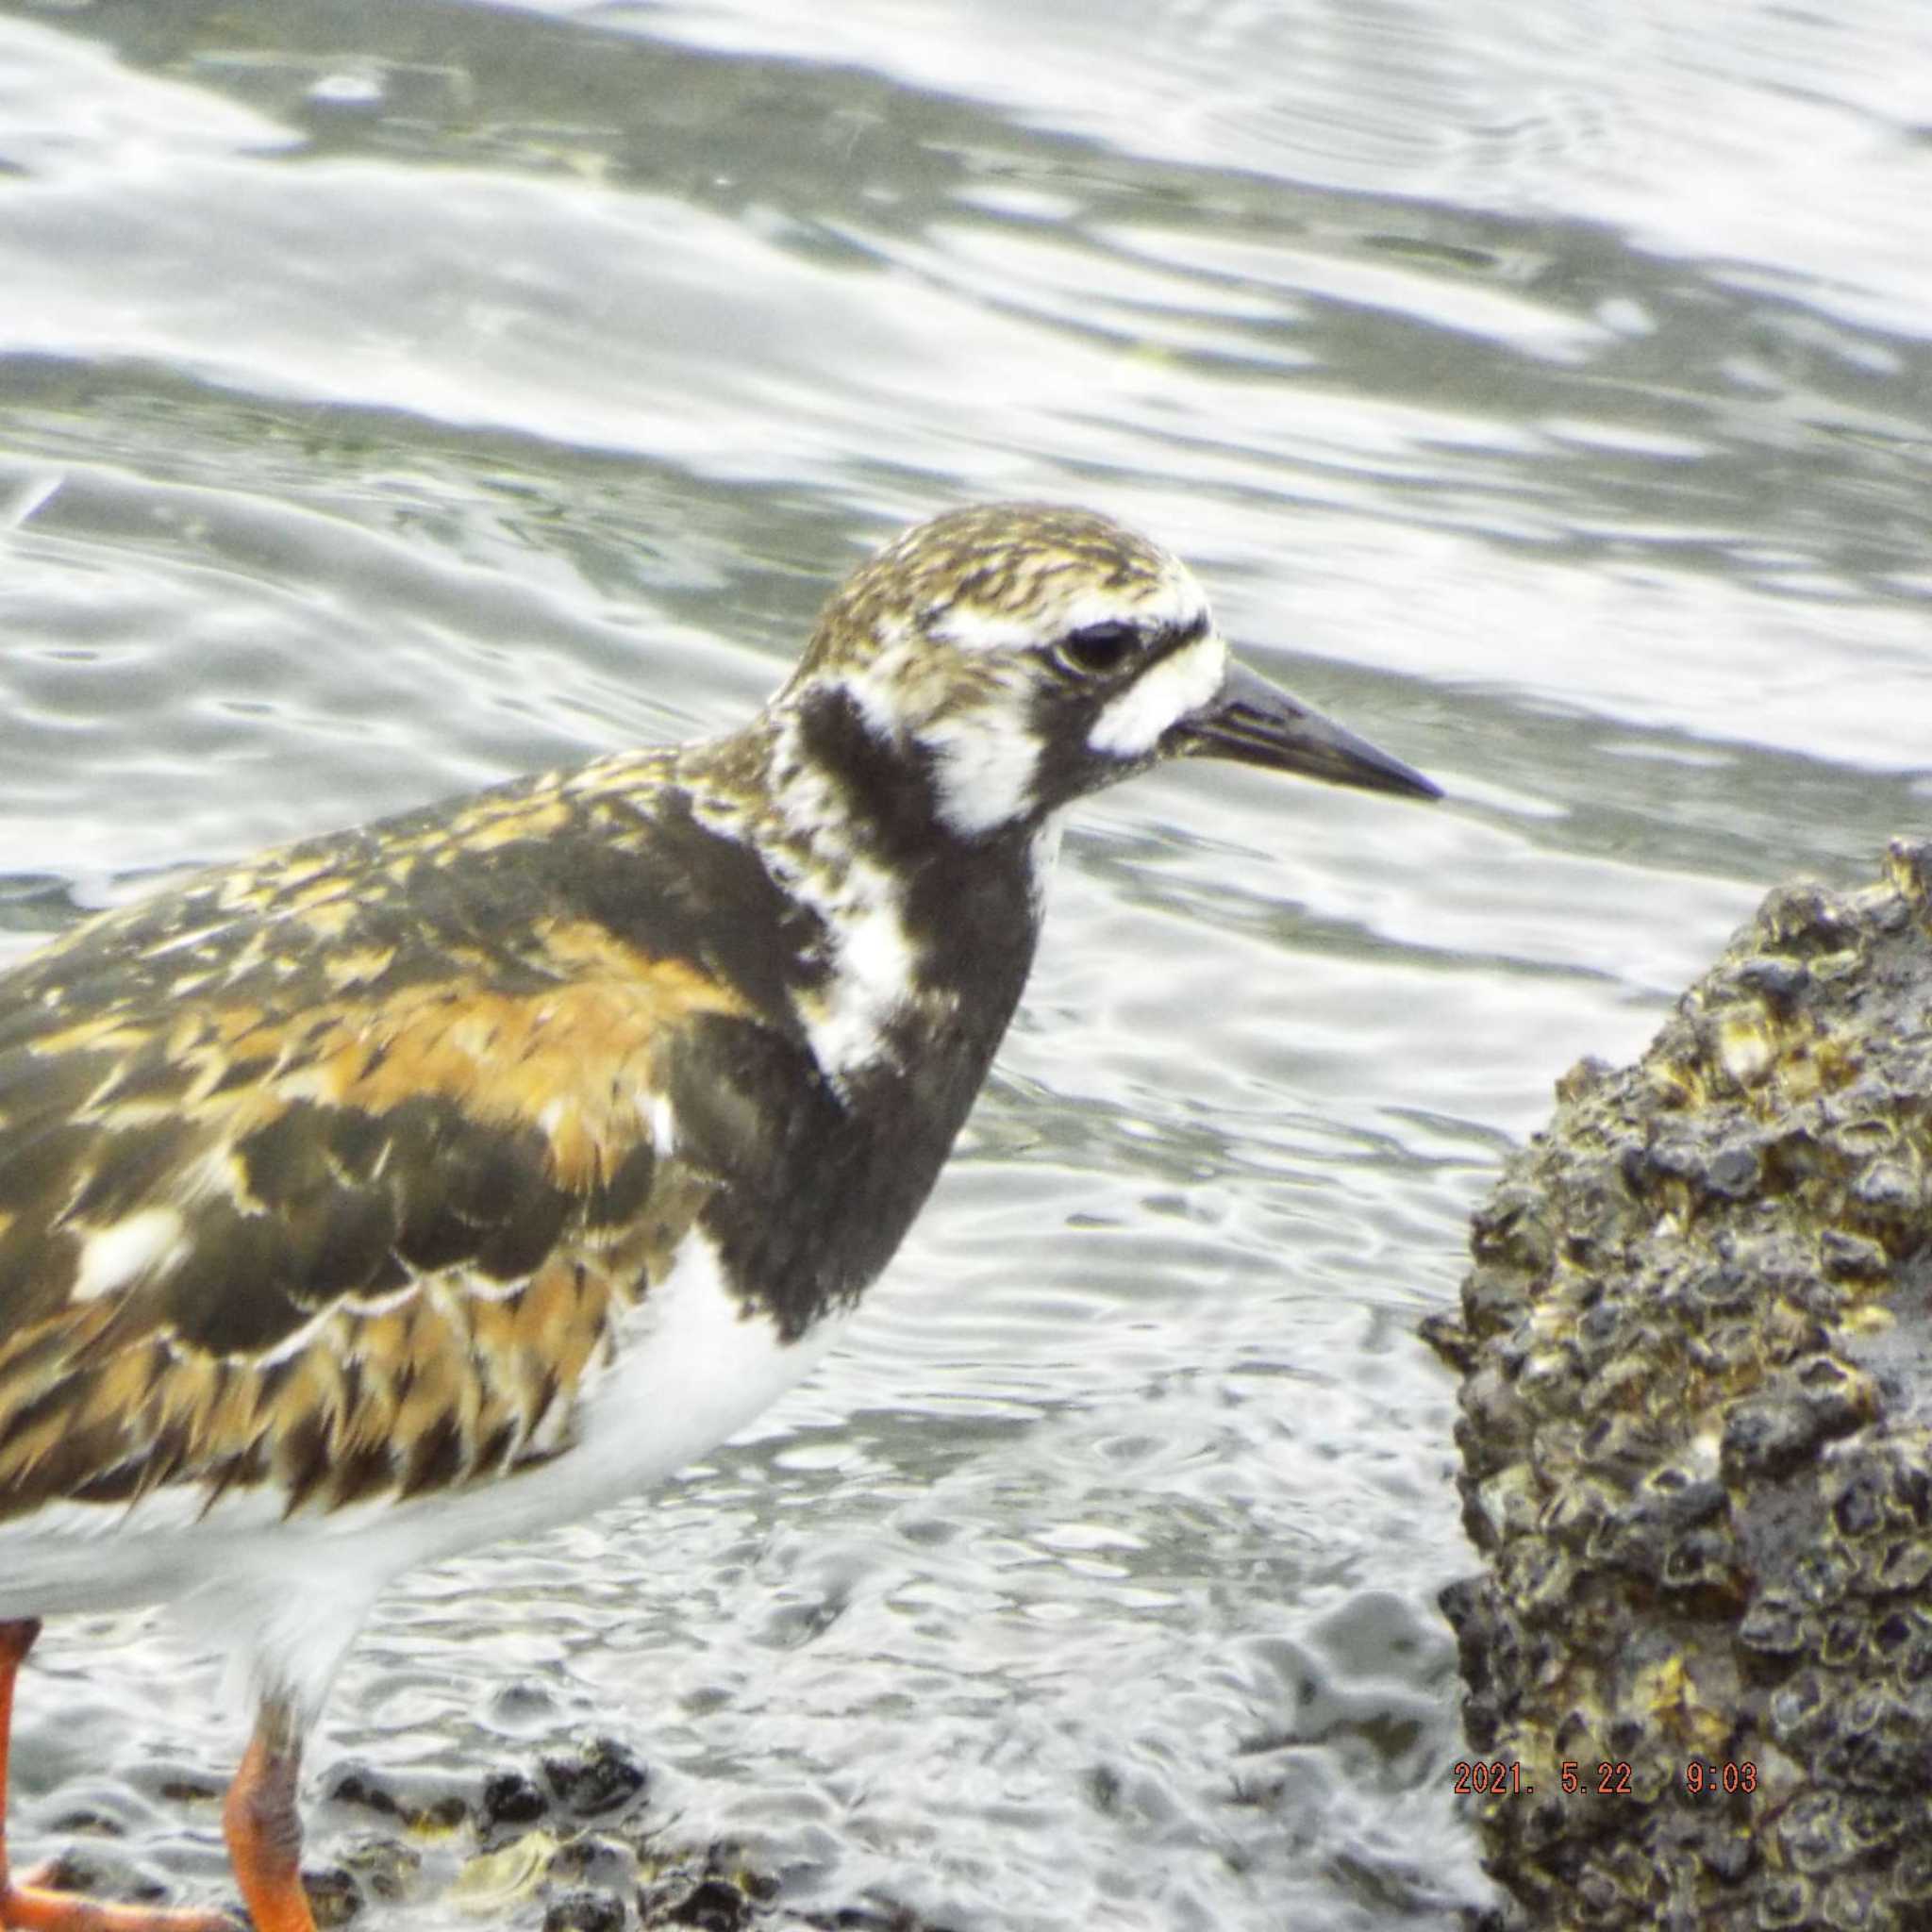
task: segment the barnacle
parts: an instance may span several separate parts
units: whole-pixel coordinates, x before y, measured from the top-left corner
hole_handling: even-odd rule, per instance
[[[1932,1774],[1932,844],[1894,841],[1877,883],[1841,895],[1804,885],[1776,890],[1631,1069],[1587,1062],[1560,1080],[1551,1126],[1515,1158],[1475,1220],[1460,1316],[1428,1324],[1429,1338],[1463,1379],[1458,1438],[1464,1524],[1486,1570],[1443,1592],[1459,1644],[1470,1741],[1486,1757],[1519,1760],[1534,1798],[1495,1793],[1475,1802],[1488,1867],[1510,1895],[1509,1923],[1539,1927],[1932,1928],[1926,1795]]]

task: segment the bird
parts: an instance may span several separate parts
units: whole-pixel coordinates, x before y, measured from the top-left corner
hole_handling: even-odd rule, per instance
[[[0,974],[0,1926],[52,1932],[227,1932],[225,1909],[92,1902],[6,1864],[6,1757],[17,1676],[46,1616],[165,1603],[221,1651],[253,1725],[221,1813],[235,1883],[258,1932],[314,1932],[299,1868],[301,1752],[342,1657],[383,1587],[407,1569],[608,1507],[725,1440],[824,1357],[893,1254],[939,1175],[1023,992],[1066,808],[1132,774],[1199,755],[1422,800],[1440,788],[1234,659],[1194,574],[1169,551],[1091,509],[1005,502],[956,508],[912,527],[856,569],[829,597],[795,669],[746,724],[698,741],[614,753],[243,858],[85,920]]]

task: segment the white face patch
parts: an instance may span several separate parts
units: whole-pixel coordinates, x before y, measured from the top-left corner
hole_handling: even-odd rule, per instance
[[[922,741],[936,754],[940,816],[950,829],[962,837],[975,837],[1024,816],[1031,807],[1041,748],[1017,706],[1003,709],[988,705],[958,717],[937,720],[922,733]]]
[[[906,731],[934,755],[941,818],[955,834],[973,838],[1022,816],[1030,808],[1040,749],[1024,718],[1024,694],[1008,684],[990,689],[976,705],[950,713],[931,703],[934,690],[921,691],[916,672],[917,653],[908,646],[880,658],[840,682],[874,733],[888,743]],[[1032,626],[1015,627],[976,611],[954,612],[960,620],[1013,630],[1012,649],[1022,648],[1031,636]],[[990,633],[966,648],[996,649]],[[924,700],[913,716],[907,698],[916,691]]]
[[[1211,701],[1225,680],[1229,653],[1225,641],[1212,630],[1207,636],[1161,658],[1104,708],[1089,735],[1088,747],[1096,753],[1130,758],[1145,756],[1175,723]]]

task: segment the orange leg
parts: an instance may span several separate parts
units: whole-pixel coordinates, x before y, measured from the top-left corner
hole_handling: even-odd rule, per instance
[[[285,1707],[266,1703],[224,1806],[224,1828],[235,1874],[258,1932],[317,1932],[300,1876],[301,1828],[296,1799],[301,1745]]]
[[[222,1913],[106,1904],[25,1883],[16,1885],[11,1878],[6,1852],[5,1812],[13,1690],[18,1670],[40,1633],[39,1620],[0,1620],[0,1927],[12,1932],[236,1932],[234,1920]],[[314,1932],[306,1921],[279,1921],[276,1932]]]

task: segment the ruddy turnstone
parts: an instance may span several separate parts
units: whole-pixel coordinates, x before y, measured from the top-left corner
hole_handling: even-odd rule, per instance
[[[714,740],[608,757],[229,865],[77,927],[0,976],[0,1795],[13,1681],[45,1614],[175,1601],[236,1657],[255,1724],[223,1812],[236,1879],[258,1932],[313,1932],[298,1868],[301,1742],[375,1593],[404,1568],[590,1511],[640,1490],[731,1434],[819,1360],[907,1232],[980,1087],[1028,974],[1063,807],[1174,756],[1211,755],[1397,794],[1435,796],[1431,783],[1232,661],[1193,575],[1171,555],[1097,514],[998,505],[937,517],[860,567],[832,597],[793,675],[744,727]],[[214,1932],[223,1913],[100,1906],[8,1877],[0,1834],[0,1925],[68,1932]]]

